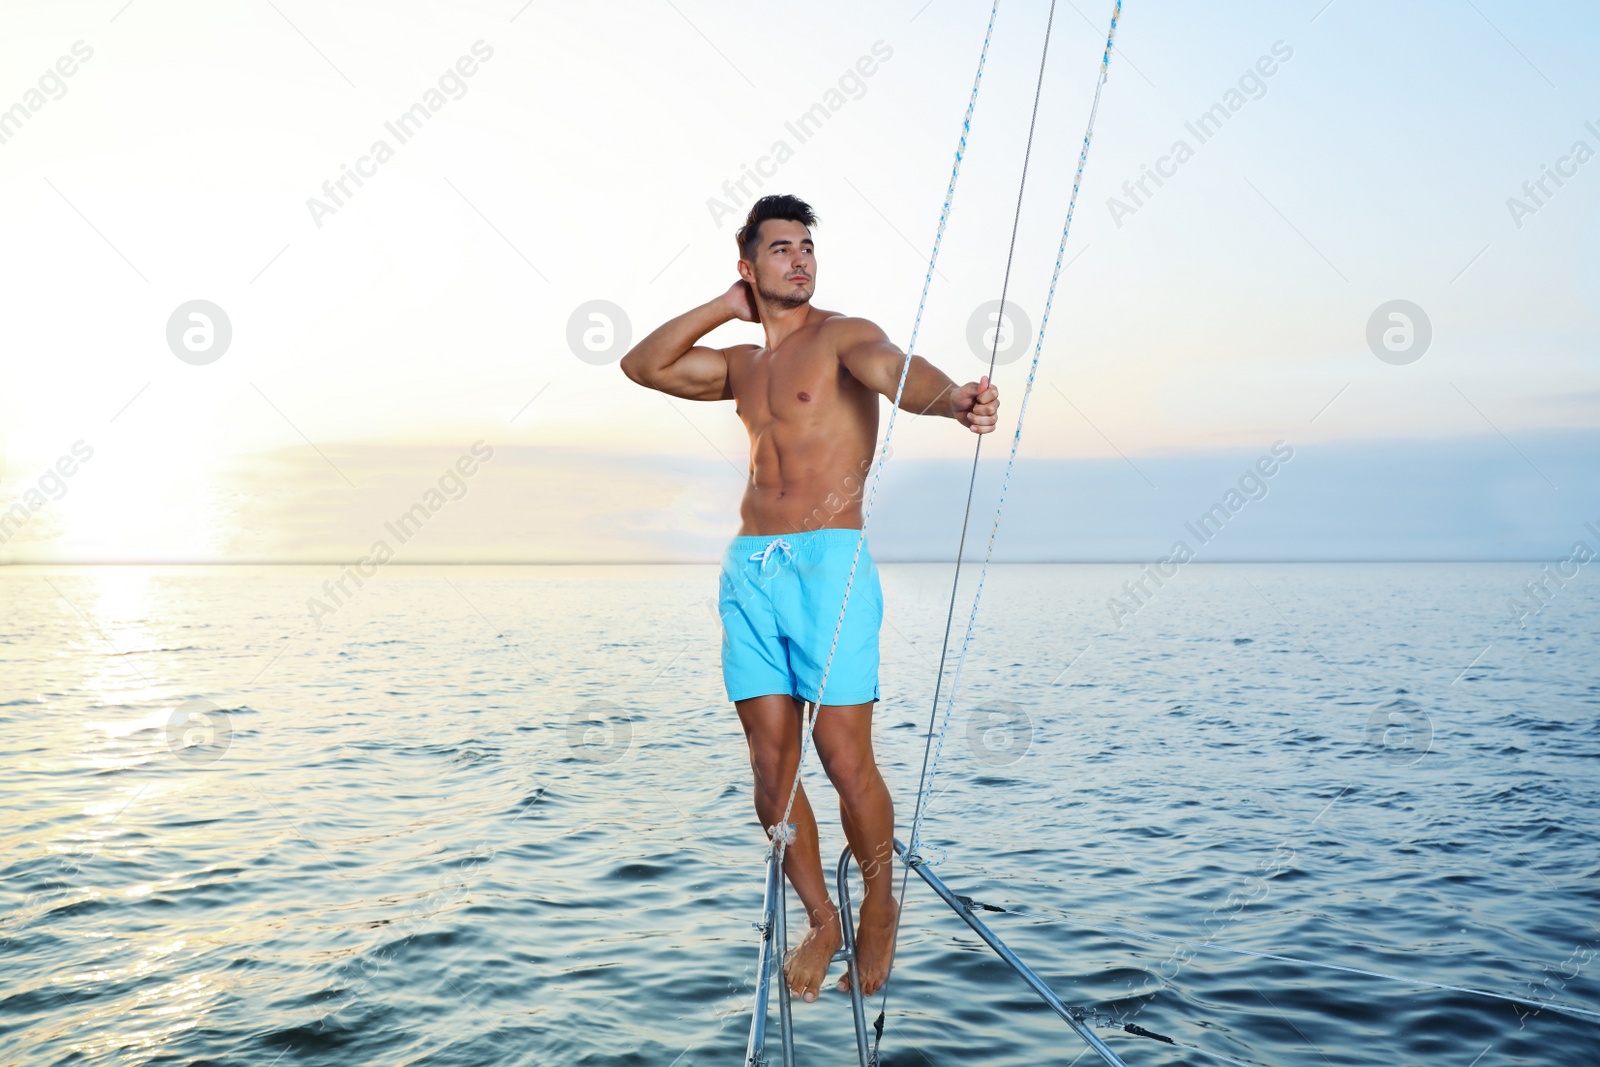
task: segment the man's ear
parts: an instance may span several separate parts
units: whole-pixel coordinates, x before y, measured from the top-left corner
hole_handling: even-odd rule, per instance
[[[740,277],[746,282],[753,286],[754,278],[753,266],[746,260],[742,258],[736,261],[736,269]]]

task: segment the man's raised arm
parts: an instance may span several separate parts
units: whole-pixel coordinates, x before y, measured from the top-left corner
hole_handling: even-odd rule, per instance
[[[741,279],[726,293],[665,323],[634,346],[621,360],[621,369],[633,382],[685,399],[708,401],[732,399],[724,350],[695,344],[699,339],[718,326],[736,318],[754,322],[754,311]]]
[[[919,414],[930,414],[951,418],[978,434],[993,432],[997,421],[998,392],[985,375],[980,381],[960,386],[921,356],[913,355],[901,398],[900,409]],[[893,401],[906,355],[875,324],[863,318],[835,319],[840,334],[838,350],[840,361],[851,374],[869,388]]]

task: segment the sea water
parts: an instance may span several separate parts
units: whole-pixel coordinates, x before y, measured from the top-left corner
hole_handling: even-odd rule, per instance
[[[715,567],[391,567],[331,595],[332,568],[284,567],[13,567],[0,571],[0,806],[0,1062],[7,1064],[727,1065],[742,1062],[752,1001],[765,841],[750,804],[751,774],[739,723],[720,686]],[[876,750],[906,836],[928,742],[938,744],[937,774],[924,792],[923,852],[954,890],[1001,909],[980,914],[1067,1001],[1246,1064],[1593,1064],[1600,1061],[1600,1020],[1423,984],[1453,985],[1600,1012],[1600,656],[1600,580],[1580,574],[1533,612],[1512,610],[1538,565],[1512,564],[1190,565],[1158,586],[1134,566],[999,566],[989,572],[966,658],[959,657],[978,568],[964,566],[938,711],[955,690],[942,740],[927,735],[953,576],[950,565],[883,565],[882,701],[875,714]],[[1092,1063],[1081,1042],[913,875],[886,1005],[885,1065]],[[848,997],[832,991],[794,1009],[801,1064],[854,1063]],[[1100,1031],[1131,1065],[1224,1062],[1137,1036]],[[831,789],[813,757],[805,770],[830,872],[843,843]]]

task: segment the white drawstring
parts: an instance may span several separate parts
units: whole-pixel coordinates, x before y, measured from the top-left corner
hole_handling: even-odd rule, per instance
[[[793,560],[793,550],[791,545],[781,538],[776,538],[765,546],[765,548],[754,553],[749,557],[750,561],[761,563],[763,571],[767,559],[774,549],[780,549],[787,554],[789,558]]]

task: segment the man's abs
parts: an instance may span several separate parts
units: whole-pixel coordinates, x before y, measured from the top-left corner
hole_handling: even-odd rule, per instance
[[[742,502],[740,535],[777,534],[831,528],[859,528],[862,524],[862,487],[870,470],[870,457],[858,468],[848,467],[835,478],[822,478],[774,487],[748,486]]]
[[[782,346],[777,357],[755,350],[730,371],[737,409],[751,438],[750,478],[741,506],[741,535],[774,534],[829,528],[860,528],[863,485],[870,471],[877,435],[878,397],[843,370],[836,357],[819,346]]]

